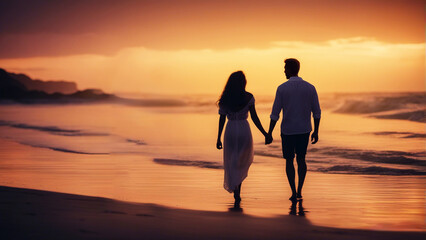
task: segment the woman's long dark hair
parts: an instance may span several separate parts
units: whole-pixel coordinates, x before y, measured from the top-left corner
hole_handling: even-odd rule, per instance
[[[242,71],[238,71],[232,73],[229,77],[227,82],[221,95],[217,103],[219,107],[223,106],[228,108],[233,111],[239,110],[245,105],[246,97],[246,93],[245,89],[247,81],[245,76]]]

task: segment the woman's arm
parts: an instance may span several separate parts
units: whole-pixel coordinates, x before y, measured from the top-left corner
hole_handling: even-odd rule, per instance
[[[262,125],[258,117],[255,107],[254,103],[253,105],[251,105],[249,109],[250,111],[251,118],[254,123],[256,126],[265,137],[267,136],[267,134]]]
[[[217,149],[222,149],[222,146],[221,137],[223,129],[226,119],[226,115],[220,114],[219,123],[219,127],[217,141],[217,146],[216,144]]]

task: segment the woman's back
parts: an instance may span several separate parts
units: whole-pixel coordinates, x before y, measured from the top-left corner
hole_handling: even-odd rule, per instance
[[[252,94],[248,92],[246,92],[244,100],[242,105],[237,106],[233,106],[219,105],[219,114],[222,114],[227,116],[228,120],[244,120],[248,118],[248,111],[250,110],[250,106],[254,105],[255,100]]]

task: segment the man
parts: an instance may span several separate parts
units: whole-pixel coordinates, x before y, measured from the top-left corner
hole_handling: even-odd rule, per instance
[[[270,117],[271,119],[268,134],[265,139],[265,144],[269,144],[273,141],[272,133],[280,114],[281,110],[283,111],[283,118],[281,126],[282,150],[283,156],[286,160],[286,172],[289,184],[292,191],[292,195],[289,199],[292,201],[302,198],[302,189],[306,174],[307,169],[305,159],[310,133],[312,129],[311,122],[311,112],[314,119],[314,130],[311,136],[312,145],[318,141],[318,134],[321,112],[317,93],[315,87],[298,76],[300,64],[297,59],[290,58],[285,60],[285,75],[288,80],[279,86],[276,92],[275,99]],[[299,179],[298,183],[297,192],[295,185],[295,170],[293,164],[295,153],[298,166],[298,175]]]

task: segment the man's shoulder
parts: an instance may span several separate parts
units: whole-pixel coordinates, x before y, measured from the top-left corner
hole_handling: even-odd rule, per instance
[[[290,81],[285,81],[277,87],[277,91],[283,92],[285,89],[293,89],[295,84]],[[301,78],[301,79],[297,81],[299,86],[302,85],[306,88],[310,89],[315,90],[315,89],[314,85],[305,80]]]
[[[309,86],[311,88],[315,89],[314,85],[304,80],[304,81],[308,87]]]
[[[283,89],[288,88],[294,86],[294,82],[293,84],[291,81],[287,81],[285,82],[280,85],[279,85],[277,89]],[[302,79],[300,80],[298,80],[298,84],[300,84],[304,85],[308,87],[315,87],[312,84]]]
[[[285,82],[281,84],[277,87],[277,90],[281,90],[287,87],[288,85],[288,81]]]
[[[307,81],[302,79],[302,81],[300,82],[304,83],[302,84],[308,88],[315,90],[315,89],[314,85]]]

